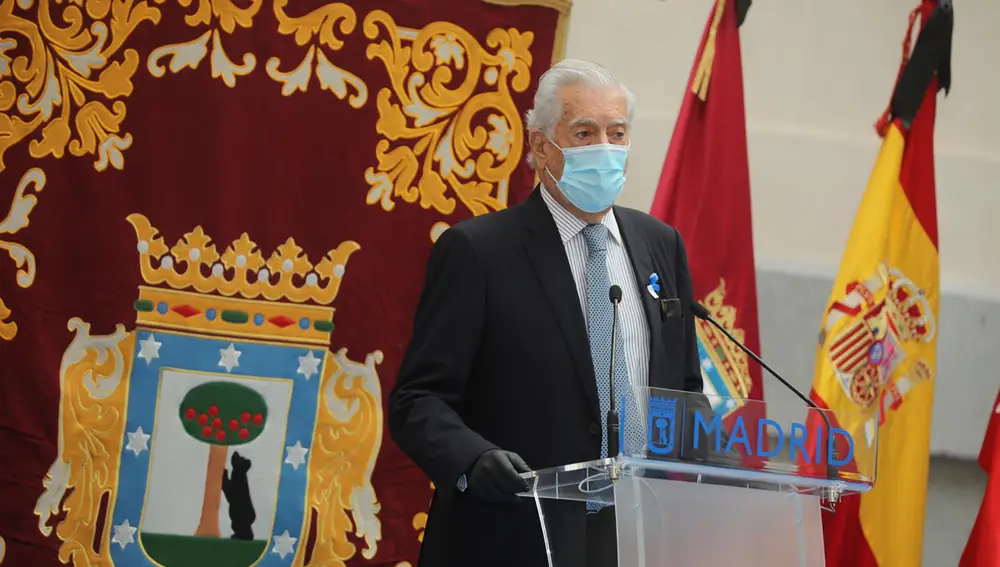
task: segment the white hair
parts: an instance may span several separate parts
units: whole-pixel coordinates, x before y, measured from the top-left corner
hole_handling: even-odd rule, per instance
[[[625,95],[627,106],[627,119],[630,124],[634,116],[635,104],[635,95],[620,81],[601,65],[591,62],[573,59],[564,59],[542,74],[533,101],[533,108],[526,113],[525,120],[528,133],[537,129],[551,139],[555,133],[555,128],[561,118],[563,110],[562,105],[561,88],[569,86],[584,85],[591,88],[616,87]],[[527,161],[533,167],[535,166],[534,157],[529,150]]]

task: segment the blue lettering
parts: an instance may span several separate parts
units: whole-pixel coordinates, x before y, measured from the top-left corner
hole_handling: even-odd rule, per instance
[[[814,441],[814,445],[812,454],[815,455],[815,463],[819,464],[823,462],[822,454],[822,441],[825,437],[823,433],[823,429],[822,425],[817,425],[815,435],[813,441]]]
[[[829,436],[824,436],[825,428],[818,425],[812,433],[805,424],[793,422],[789,432],[785,431],[780,423],[764,418],[758,418],[756,431],[757,437],[755,448],[749,438],[748,430],[743,416],[737,415],[733,420],[724,452],[734,453],[734,447],[744,447],[742,453],[762,458],[772,458],[782,454],[787,441],[790,460],[794,462],[799,459],[809,464],[820,464],[824,462],[833,466],[842,466],[848,464],[853,458],[855,449],[853,439],[848,431],[837,428],[831,428]],[[707,420],[702,412],[695,410],[693,448],[697,449],[704,445],[714,445],[714,451],[723,451],[722,435],[728,430],[723,423],[721,415],[713,413],[711,421]],[[842,438],[841,445],[847,447],[847,455],[836,455],[838,437]],[[769,449],[768,442],[770,433],[776,436],[775,442]],[[824,451],[823,438],[828,440]],[[714,444],[709,440],[714,436]]]
[[[762,457],[773,457],[779,454],[783,447],[784,441],[784,433],[779,424],[771,420],[762,417],[758,422],[757,435],[757,456]],[[767,451],[764,447],[767,440],[767,431],[769,424],[777,434],[778,439],[777,446]]]
[[[811,463],[808,451],[805,448],[806,433],[807,431],[804,425],[797,423],[793,423],[791,428],[790,449],[790,459],[794,462],[796,458],[796,447],[798,447],[804,457],[806,463]]]
[[[698,450],[702,430],[706,437],[714,430],[716,431],[715,438],[715,451],[721,451],[721,439],[722,427],[721,416],[716,413],[710,423],[706,423],[702,414],[699,410],[694,412],[694,433],[693,448]]]
[[[828,443],[828,464],[835,466],[842,466],[850,462],[853,458],[854,446],[853,440],[850,434],[845,430],[837,428],[832,428]],[[840,434],[846,441],[848,448],[848,454],[843,458],[836,458],[834,449],[835,447],[835,435]]]
[[[735,422],[733,429],[728,441],[726,452],[732,452],[733,444],[740,443],[745,447],[745,454],[752,454],[752,451],[744,421],[742,416],[737,416]]]

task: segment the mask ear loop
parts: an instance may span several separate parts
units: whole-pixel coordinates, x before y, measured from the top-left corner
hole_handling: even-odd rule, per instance
[[[544,168],[546,172],[556,185],[558,189],[559,186],[559,181],[554,176],[548,169],[547,164]],[[546,139],[552,146],[556,148],[562,153],[565,151],[553,141],[551,139],[547,134]],[[565,153],[564,156],[565,161]]]
[[[629,141],[626,147],[626,161],[623,170],[622,176],[625,181],[627,181],[627,174],[625,170],[627,169],[628,159],[630,152],[631,143],[631,139],[629,136]]]

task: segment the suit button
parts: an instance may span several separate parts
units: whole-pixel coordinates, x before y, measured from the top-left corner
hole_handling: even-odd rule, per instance
[[[595,422],[592,422],[589,426],[589,432],[593,435],[599,435],[601,432],[601,428],[599,424]]]

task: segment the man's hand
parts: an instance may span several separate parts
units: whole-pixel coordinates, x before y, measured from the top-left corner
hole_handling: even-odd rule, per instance
[[[480,499],[491,502],[500,503],[510,503],[518,501],[517,493],[526,492],[529,488],[528,480],[520,477],[520,473],[531,472],[530,468],[517,454],[499,449],[492,449],[482,454],[473,465],[468,475],[468,492]]]

